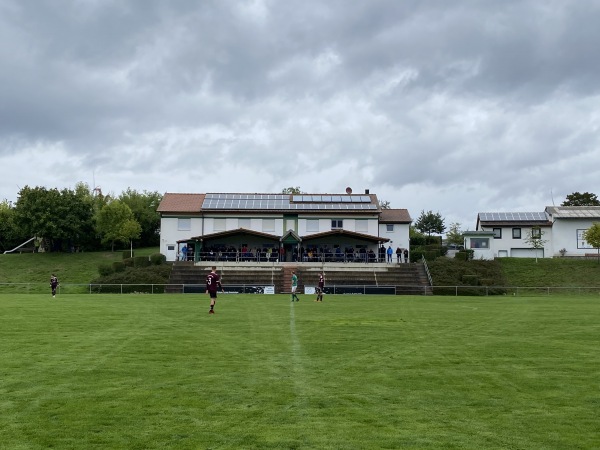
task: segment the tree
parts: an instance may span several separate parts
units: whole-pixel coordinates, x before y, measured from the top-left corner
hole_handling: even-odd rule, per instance
[[[391,209],[390,202],[385,200],[379,200],[379,205],[380,209],[385,210]]]
[[[131,210],[135,219],[141,227],[139,238],[140,240],[139,245],[143,247],[150,247],[159,245],[160,237],[160,214],[156,211],[162,199],[162,195],[157,192],[146,192],[140,193],[129,188],[119,196],[119,200],[127,205]]]
[[[114,251],[114,244],[117,242],[127,243],[134,239],[138,238],[141,231],[141,226],[137,223],[129,206],[119,200],[113,200],[102,208],[96,215],[96,230],[102,237],[102,242],[106,244],[111,244],[111,250]],[[136,227],[133,222],[138,226]]]
[[[130,257],[133,257],[133,239],[139,239],[142,230],[140,224],[134,219],[129,219],[124,222],[121,227],[121,234],[123,238],[122,242],[125,243],[129,242],[130,248]]]
[[[464,237],[463,232],[460,227],[460,223],[454,223],[450,224],[449,230],[446,234],[446,239],[448,244],[456,245],[454,246],[458,247],[464,245]]]
[[[600,265],[600,222],[596,222],[583,233],[583,237],[588,244],[597,249],[598,255],[598,262]]]
[[[39,187],[32,188],[25,186],[19,193],[19,197],[15,206],[15,224],[29,237],[37,236],[44,239],[49,246],[51,250],[61,250],[66,242],[71,247],[79,246],[86,237],[93,236],[93,211],[91,198],[85,195],[81,189],[75,191],[67,189],[62,190]]]
[[[299,186],[297,187],[289,187],[282,189],[282,194],[303,194],[300,187]]]
[[[528,244],[534,249],[535,249],[535,253],[536,263],[538,262],[538,250],[543,249],[547,240],[542,239],[544,234],[540,227],[534,227],[529,231],[528,231],[524,240]]]
[[[595,194],[586,192],[582,193],[578,192],[574,192],[574,193],[567,195],[566,199],[561,206],[600,206],[600,201]]]
[[[0,253],[12,249],[31,237],[23,234],[15,224],[14,218],[15,216],[14,208],[11,203],[5,199],[0,204]]]
[[[426,213],[422,210],[421,214],[415,224],[415,228],[424,234],[431,236],[432,233],[440,234],[444,232],[446,228],[444,224],[444,220],[439,212],[434,214],[431,210]]]

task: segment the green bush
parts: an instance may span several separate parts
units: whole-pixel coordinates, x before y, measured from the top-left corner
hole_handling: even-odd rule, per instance
[[[126,265],[121,261],[116,261],[112,263],[112,266],[113,272],[122,272],[126,269]]]
[[[463,284],[471,286],[478,286],[479,284],[479,277],[476,275],[470,275],[466,274],[462,276],[462,280]]]
[[[411,247],[425,246],[430,245],[434,245],[441,246],[441,236],[414,236],[410,238],[409,243]]]
[[[427,250],[426,248],[422,247],[417,247],[412,249],[410,255],[410,262],[421,262],[423,255],[427,261],[432,261],[441,256],[441,251],[440,253],[439,248],[431,250]]]
[[[130,250],[123,250],[122,253],[122,257],[123,259],[127,259],[132,257],[135,256],[135,252],[133,252]]]
[[[99,284],[104,286],[94,286],[95,292],[113,292],[117,293],[122,292],[144,292],[150,290],[156,292],[160,292],[162,286],[149,286],[143,287],[140,285],[161,285],[168,284],[172,267],[169,263],[161,265],[155,265],[144,267],[139,267],[127,268],[122,272],[109,274],[98,278],[92,281],[91,284],[95,285]],[[119,285],[117,286],[108,286],[110,285]],[[128,286],[119,286],[121,285],[130,285]]]
[[[165,263],[166,261],[166,256],[160,253],[155,253],[150,255],[150,261],[152,265],[160,265]]]
[[[106,276],[111,274],[114,273],[113,265],[106,263],[99,265],[98,270],[100,276]]]
[[[134,262],[134,267],[138,268],[139,267],[145,267],[150,266],[150,260],[148,256],[139,256],[133,258]]]
[[[134,258],[127,258],[123,260],[123,265],[124,263],[126,267],[134,267]]]
[[[457,259],[463,261],[470,261],[474,259],[474,251],[469,249],[465,250],[458,251],[455,255],[455,259]]]

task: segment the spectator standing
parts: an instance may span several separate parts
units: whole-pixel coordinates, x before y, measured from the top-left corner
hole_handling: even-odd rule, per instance
[[[397,262],[399,265],[402,261],[402,249],[399,247],[397,247],[396,252],[397,260]]]
[[[404,249],[403,253],[404,257],[404,262],[407,263],[409,262],[409,253],[408,249]]]
[[[392,263],[393,251],[391,245],[389,245],[387,251],[387,263]]]
[[[188,250],[186,245],[184,245],[181,249],[181,260],[183,261],[187,261],[187,252]]]

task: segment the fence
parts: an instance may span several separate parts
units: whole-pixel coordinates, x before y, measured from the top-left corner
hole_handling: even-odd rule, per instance
[[[504,286],[427,286],[405,285],[386,286],[364,285],[330,285],[325,287],[325,293],[335,295],[378,294],[399,295],[397,294],[412,295],[464,296],[497,296],[534,297],[558,295],[562,296],[577,295],[600,295],[600,286],[587,287],[552,287],[548,286],[530,287]],[[61,284],[58,289],[58,294],[92,294],[96,293],[125,294],[139,293],[150,294],[161,294],[171,291],[190,293],[204,293],[204,285],[196,284]],[[51,294],[49,283],[0,283],[0,294],[16,293],[21,294]],[[226,293],[258,293],[271,292],[272,285],[239,285],[226,285]],[[309,291],[311,287],[305,286],[305,290]]]

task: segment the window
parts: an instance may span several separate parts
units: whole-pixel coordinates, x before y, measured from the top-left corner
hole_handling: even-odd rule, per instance
[[[331,220],[331,228],[332,230],[339,229],[343,229],[343,220],[338,219],[335,219]]]
[[[494,238],[495,239],[501,239],[502,237],[502,228],[493,228]]]
[[[531,237],[534,238],[541,238],[541,228],[537,227],[533,227],[531,231]]]
[[[174,251],[175,249],[175,245],[171,244],[167,246],[167,250],[170,251]]]
[[[357,219],[355,222],[355,231],[358,232],[367,233],[368,231],[368,220],[362,219]]]
[[[309,232],[318,232],[319,230],[319,220],[317,219],[310,219],[306,220],[306,231]]]
[[[178,219],[178,231],[190,231],[191,229],[191,218],[181,219],[182,218]]]
[[[393,232],[394,230],[394,224],[386,224],[386,231],[389,232]]]
[[[239,228],[250,229],[251,227],[251,219],[247,218],[242,218],[238,219],[238,226]]]
[[[223,218],[215,218],[214,221],[214,231],[225,231],[226,229],[226,220]]]
[[[274,232],[275,230],[275,219],[263,219],[262,230],[264,232]]]
[[[489,238],[471,238],[470,241],[470,248],[474,249],[478,248],[487,249],[489,248]]]
[[[512,235],[513,239],[521,239],[521,228],[513,228],[512,231]]]

